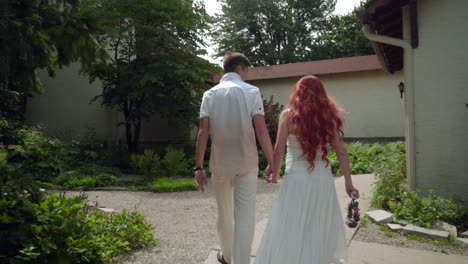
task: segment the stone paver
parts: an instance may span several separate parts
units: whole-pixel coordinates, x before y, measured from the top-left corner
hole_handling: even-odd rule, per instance
[[[376,223],[390,223],[394,222],[394,219],[393,214],[384,210],[375,210],[367,212],[367,216],[369,217],[369,219]]]
[[[442,221],[438,220],[434,226],[433,229],[445,231],[449,232],[451,236],[457,237],[457,228],[454,226]]]
[[[405,226],[402,231],[405,233],[410,233],[427,236],[435,239],[442,238],[448,238],[449,234],[449,232],[445,231],[429,229],[420,227],[410,224],[406,226]]]
[[[398,231],[403,229],[404,227],[404,226],[397,224],[388,223],[387,225],[390,229],[390,230],[394,231]]]
[[[468,238],[463,238],[457,237],[456,239],[460,242],[465,244],[468,245]]]

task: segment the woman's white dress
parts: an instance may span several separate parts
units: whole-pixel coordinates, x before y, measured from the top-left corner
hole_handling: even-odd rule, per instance
[[[321,152],[319,151],[314,162],[315,166],[313,170],[308,170],[310,164],[305,157],[301,157],[303,151],[295,135],[288,135],[285,177],[276,200],[273,206],[266,229],[256,256],[255,264],[318,264],[341,263],[347,260],[347,251],[344,224],[338,201],[333,178],[330,166],[326,167],[326,162],[321,160]]]

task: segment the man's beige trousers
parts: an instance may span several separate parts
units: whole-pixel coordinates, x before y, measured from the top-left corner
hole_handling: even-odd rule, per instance
[[[212,175],[213,188],[217,202],[218,212],[217,230],[220,243],[221,250],[226,260],[231,264],[250,264],[250,259],[251,247],[255,229],[255,216],[256,188],[258,176],[258,168],[244,174],[237,174],[219,170]]]

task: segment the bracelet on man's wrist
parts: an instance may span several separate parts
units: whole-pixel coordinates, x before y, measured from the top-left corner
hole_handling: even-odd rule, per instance
[[[203,170],[203,167],[196,167],[192,170],[195,172],[201,170]]]

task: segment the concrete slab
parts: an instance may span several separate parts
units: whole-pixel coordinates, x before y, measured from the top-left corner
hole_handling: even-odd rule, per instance
[[[349,253],[349,259],[348,264],[413,264],[417,263],[432,264],[450,263],[451,264],[464,264],[468,263],[468,256],[452,255],[443,254],[443,253],[405,248],[394,247],[386,245],[364,242],[353,240],[349,246],[348,255]]]
[[[387,226],[393,231],[399,231],[403,229],[404,227],[404,226],[397,224],[388,223]]]
[[[464,244],[468,245],[468,238],[463,238],[457,237],[456,239],[460,242]]]
[[[411,224],[406,226],[405,226],[402,231],[405,233],[411,233],[430,237],[434,239],[443,238],[448,238],[449,234],[449,232],[445,231],[436,230],[419,227]]]
[[[367,212],[367,217],[368,215],[369,219],[375,223],[390,223],[394,222],[394,219],[393,214],[384,210],[375,210]]]

